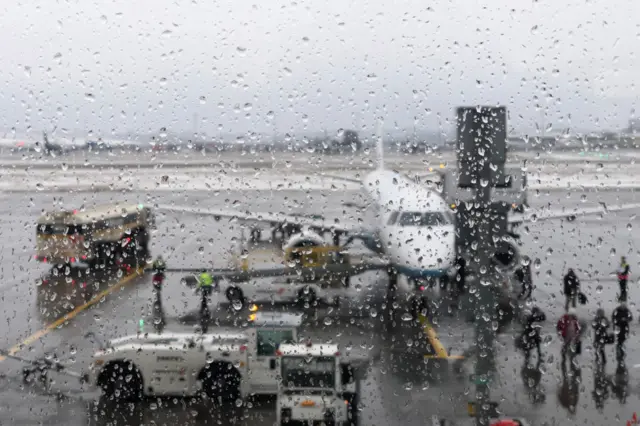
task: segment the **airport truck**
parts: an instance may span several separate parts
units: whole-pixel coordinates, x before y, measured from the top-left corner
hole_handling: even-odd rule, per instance
[[[248,327],[243,330],[222,330],[210,334],[189,333],[136,334],[113,340],[95,354],[90,369],[90,381],[97,386],[109,397],[134,401],[144,396],[194,396],[204,394],[215,400],[228,403],[253,394],[277,394],[276,351],[283,342],[292,343],[296,341],[302,316],[288,313],[251,313]]]
[[[276,407],[277,425],[323,424],[337,426],[359,426],[358,407],[358,400],[360,393],[360,380],[356,373],[355,365],[349,362],[341,355],[337,345],[333,344],[283,344],[278,351],[280,378]]]

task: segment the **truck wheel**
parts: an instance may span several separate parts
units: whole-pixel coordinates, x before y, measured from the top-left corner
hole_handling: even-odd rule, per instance
[[[348,401],[348,412],[347,410],[348,420],[344,424],[344,426],[359,426],[359,421],[358,416],[359,412],[358,403],[359,402],[357,393],[345,393],[344,396],[345,400]]]
[[[315,293],[314,289],[308,286],[305,286],[298,291],[298,295],[297,300],[298,304],[302,307],[310,307],[314,306],[317,300],[317,297]]]
[[[226,292],[226,296],[230,304],[234,305],[235,308],[239,304],[240,308],[244,307],[245,301],[244,296],[242,290],[236,287],[229,287]]]
[[[142,377],[136,366],[130,362],[117,362],[108,365],[100,374],[98,381],[98,385],[109,399],[117,401],[137,401],[141,399],[143,392]]]
[[[227,405],[232,404],[241,397],[240,389],[241,381],[241,376],[237,369],[232,364],[224,362],[213,362],[204,369],[200,374],[200,379],[202,382],[203,390],[207,396],[216,403],[220,405]]]

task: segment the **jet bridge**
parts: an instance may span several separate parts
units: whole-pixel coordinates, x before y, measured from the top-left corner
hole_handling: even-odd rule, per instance
[[[471,216],[473,215],[469,207],[474,199],[473,183],[469,176],[460,176],[457,170],[437,171],[440,178],[438,185],[445,199],[454,213],[456,221],[456,245],[459,252],[464,252],[470,244],[475,227]],[[492,192],[493,203],[490,205],[496,214],[496,219],[494,225],[498,231],[498,235],[505,237],[515,237],[507,221],[508,213],[513,212],[520,212],[528,206],[527,185],[527,174],[519,168],[505,168],[499,176]]]

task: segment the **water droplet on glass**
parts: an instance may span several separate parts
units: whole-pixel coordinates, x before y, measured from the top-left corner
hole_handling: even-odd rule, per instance
[[[201,96],[200,95],[199,100],[201,104],[205,104],[206,102],[206,98],[205,96]]]
[[[332,318],[327,316],[326,318],[325,316],[324,323],[325,325],[329,326],[333,323],[333,319]]]
[[[36,185],[36,189],[39,190],[39,191],[44,189],[44,187],[42,183],[38,182]]]
[[[161,34],[162,37],[170,37],[172,33],[172,31],[167,29],[168,30],[164,30]]]
[[[372,318],[376,318],[377,316],[377,311],[375,309],[371,308],[370,311],[370,315]]]
[[[242,302],[238,300],[234,300],[232,304],[234,309],[234,310],[239,311],[242,309]]]
[[[161,86],[162,86],[166,85],[167,81],[168,80],[164,77],[163,77],[161,78],[160,78],[159,82]]]
[[[59,52],[57,53],[52,57],[57,60],[61,58],[62,56],[63,55]]]
[[[412,319],[412,315],[407,312],[406,312],[402,315],[401,319],[404,321],[411,321]]]
[[[27,66],[24,67],[24,72],[27,77],[30,77],[31,75],[31,67]]]
[[[93,94],[91,93],[85,93],[85,99],[89,101],[90,102],[95,102],[95,98]]]
[[[534,266],[537,270],[538,269],[541,267],[541,260],[538,258],[537,257],[534,261]]]
[[[66,163],[62,163],[61,167],[63,171],[67,171],[68,169],[68,164]]]

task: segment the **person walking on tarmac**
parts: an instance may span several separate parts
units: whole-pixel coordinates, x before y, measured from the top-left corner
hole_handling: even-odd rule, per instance
[[[206,333],[208,328],[208,324],[210,316],[209,307],[209,297],[211,293],[213,288],[214,280],[210,273],[203,269],[198,278],[198,289],[201,294],[201,302],[200,313],[201,325],[202,333]]]
[[[622,302],[614,311],[612,315],[612,321],[616,336],[616,359],[619,364],[623,362],[626,355],[624,345],[629,334],[630,324],[633,318],[631,312],[628,308],[626,302]]]
[[[563,342],[561,354],[562,358],[562,368],[564,369],[568,354],[570,363],[573,364],[576,356],[581,353],[581,341],[582,327],[579,322],[575,308],[569,308],[567,313],[561,317],[557,324],[557,330],[562,338]]]
[[[580,283],[578,278],[573,269],[569,267],[569,269],[563,280],[564,288],[563,287],[565,298],[565,311],[569,311],[569,307],[570,303],[573,308],[576,308],[577,298],[579,293],[580,287]]]
[[[606,364],[606,358],[605,349],[606,345],[614,342],[610,341],[610,336],[609,331],[610,323],[608,319],[605,315],[605,309],[599,308],[593,321],[592,326],[594,330],[594,343],[593,343],[596,356],[596,362],[598,365],[602,365]]]
[[[621,259],[620,265],[617,271],[617,275],[620,291],[619,302],[627,302],[627,286],[630,270],[630,268],[626,260],[626,257],[622,256]]]
[[[535,348],[537,349],[538,363],[542,362],[540,327],[539,323],[546,321],[546,316],[542,310],[536,306],[532,308],[531,313],[526,317],[523,331],[521,336],[522,348],[525,352],[525,364],[528,365],[529,363],[531,351]]]

